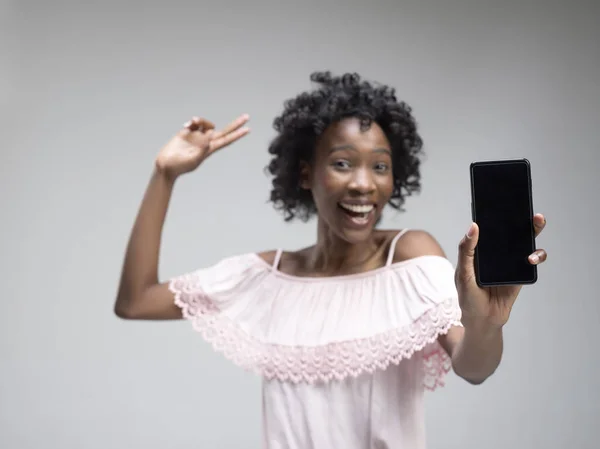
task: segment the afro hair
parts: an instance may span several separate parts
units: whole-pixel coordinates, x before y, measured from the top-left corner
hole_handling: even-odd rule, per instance
[[[354,72],[335,77],[329,72],[314,72],[310,78],[318,86],[314,90],[301,93],[294,98],[285,101],[283,113],[274,119],[273,125],[277,135],[269,145],[269,153],[273,156],[266,170],[273,176],[270,200],[276,209],[283,212],[286,222],[296,218],[307,222],[317,211],[311,192],[300,187],[301,166],[303,162],[311,163],[318,138],[329,125],[346,118],[358,118],[363,129],[368,129],[373,121],[381,127],[390,143],[392,151],[392,166],[394,186],[389,205],[400,211],[408,195],[420,191],[420,159],[423,144],[409,106],[396,98],[395,89],[363,80]]]

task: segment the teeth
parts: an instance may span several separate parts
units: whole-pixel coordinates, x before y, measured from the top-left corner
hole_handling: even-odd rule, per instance
[[[357,213],[369,213],[374,207],[374,205],[354,205],[350,204],[340,203],[341,207],[350,211]]]

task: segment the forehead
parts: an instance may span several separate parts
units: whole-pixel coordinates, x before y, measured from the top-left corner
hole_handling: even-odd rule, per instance
[[[385,147],[389,147],[389,143],[387,138],[380,126],[373,121],[368,129],[361,129],[361,124],[359,119],[355,118],[346,118],[331,125],[324,131],[320,138],[317,146],[328,148],[339,145],[351,145],[359,149],[371,150],[375,148]]]

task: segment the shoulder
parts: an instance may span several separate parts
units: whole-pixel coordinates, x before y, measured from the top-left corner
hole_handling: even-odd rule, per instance
[[[281,251],[280,259],[277,263],[277,267],[278,271],[282,271],[291,274],[296,274],[297,271],[303,268],[308,255],[313,247],[307,247],[293,251]],[[271,266],[276,264],[277,255],[280,250],[270,250],[257,253],[258,257]]]
[[[258,257],[260,258],[268,264],[271,265],[275,262],[276,254],[277,254],[277,250],[267,250],[269,251],[265,251],[257,253]]]
[[[419,229],[408,229],[400,238],[397,242],[394,250],[393,262],[399,262],[427,255],[440,256],[446,258],[446,255],[441,246],[432,234],[427,231]],[[394,230],[383,230],[379,231],[382,238],[382,247],[389,248],[394,238],[401,230],[398,229]],[[256,254],[268,264],[272,265],[275,261],[277,250],[267,250]],[[305,248],[296,252],[288,253],[286,258],[303,254],[310,248]]]
[[[399,262],[423,256],[438,256],[446,258],[446,255],[438,241],[428,231],[417,229],[410,229],[403,234],[398,240],[394,249],[393,262]],[[395,231],[389,231],[391,234],[391,239],[401,231],[397,230]]]

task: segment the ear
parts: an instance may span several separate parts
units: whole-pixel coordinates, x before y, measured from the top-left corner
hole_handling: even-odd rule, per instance
[[[300,175],[299,186],[301,189],[308,190],[311,188],[312,180],[312,173],[310,165],[305,161],[300,161]]]

